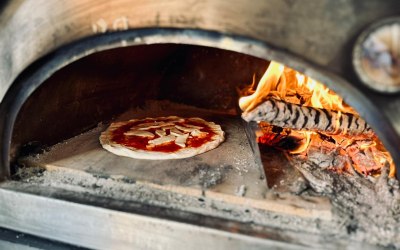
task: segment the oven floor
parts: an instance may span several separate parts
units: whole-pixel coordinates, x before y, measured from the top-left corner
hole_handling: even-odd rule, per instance
[[[71,191],[73,200],[88,202],[89,195],[96,202],[101,199],[112,199],[120,201],[125,205],[118,205],[117,209],[127,209],[127,202],[135,202],[154,205],[207,215],[233,219],[245,222],[251,221],[262,224],[288,227],[294,230],[307,228],[311,232],[319,232],[323,224],[328,223],[332,220],[332,208],[328,199],[324,197],[299,196],[287,193],[276,194],[268,188],[263,166],[253,151],[245,130],[245,126],[240,117],[232,113],[219,113],[180,104],[176,104],[166,101],[150,101],[143,107],[133,109],[119,116],[115,120],[175,115],[186,117],[200,117],[219,124],[226,133],[226,141],[213,150],[191,158],[174,160],[137,160],[112,154],[102,148],[98,139],[101,131],[105,130],[108,124],[102,124],[92,130],[55,145],[43,154],[34,155],[19,159],[19,163],[25,167],[20,169],[19,175],[21,179],[18,184],[11,185],[19,190],[71,199]],[[65,191],[51,191],[52,189]]]
[[[127,212],[131,215],[140,214],[153,217],[164,218],[231,231],[239,231],[247,234],[284,241],[288,239],[296,244],[319,246],[322,238],[330,239],[331,235],[341,235],[341,219],[334,218],[331,202],[325,197],[319,197],[278,193],[268,188],[263,163],[272,162],[274,151],[266,158],[260,160],[257,149],[253,152],[254,145],[245,133],[249,129],[235,113],[219,113],[165,101],[151,101],[143,107],[133,109],[119,116],[114,120],[175,115],[186,117],[200,117],[221,125],[226,134],[226,141],[217,148],[203,154],[188,159],[155,161],[145,160],[137,160],[112,154],[102,148],[98,141],[99,135],[109,124],[101,124],[94,129],[53,146],[46,152],[19,159],[21,167],[16,175],[20,179],[3,183],[0,187],[0,193],[26,195],[31,199],[40,199],[32,195],[38,195],[58,204],[58,199],[68,202],[61,206],[90,205],[84,209],[94,210],[89,213],[95,217],[104,212],[101,208]],[[45,215],[42,205],[38,204],[39,215]],[[24,230],[33,234],[42,233],[29,229]],[[58,230],[55,224],[48,227],[52,230]]]
[[[95,129],[70,139],[54,146],[47,152],[41,155],[25,159],[23,164],[31,166],[68,168],[102,176],[122,176],[133,181],[141,181],[166,186],[166,185],[184,187],[189,187],[221,193],[259,199],[264,198],[267,187],[266,180],[262,166],[257,165],[254,155],[251,149],[240,118],[236,116],[227,114],[216,114],[209,111],[183,105],[173,104],[169,102],[160,102],[154,101],[149,103],[143,108],[130,111],[120,116],[117,120],[126,120],[137,118],[153,117],[175,115],[186,117],[194,116],[203,118],[221,125],[226,134],[226,139],[220,146],[215,149],[191,158],[170,160],[139,160],[115,155],[103,149],[99,142],[100,133],[108,126],[100,125]]]

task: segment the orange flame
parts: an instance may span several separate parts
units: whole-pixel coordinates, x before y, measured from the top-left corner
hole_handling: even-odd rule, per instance
[[[244,111],[249,111],[253,109],[263,101],[264,96],[266,96],[266,93],[270,93],[272,90],[277,88],[277,84],[283,72],[284,66],[278,63],[271,61],[271,62],[265,73],[258,84],[255,92],[248,96],[245,96],[239,99],[239,104],[240,108]]]
[[[242,97],[239,100],[239,106],[243,112],[248,112],[252,110],[268,98],[276,98],[291,103],[330,110],[336,110],[339,117],[344,113],[351,113],[357,115],[356,111],[346,104],[341,97],[319,82],[279,63],[271,61],[266,71],[256,86],[255,81],[255,76],[253,76],[253,84],[241,93]],[[363,142],[358,142],[359,150],[370,156],[379,168],[383,167],[387,161],[390,165],[390,176],[395,176],[395,166],[392,158],[377,137],[373,138],[369,138]],[[289,153],[298,154],[305,152],[308,148],[313,139],[315,132],[307,131],[295,131],[304,138],[300,147]],[[348,138],[339,135],[334,138],[337,146],[345,149],[356,142],[352,138]],[[355,162],[355,167],[360,172],[364,172],[363,162],[359,163]],[[340,119],[335,120],[339,123]]]
[[[356,112],[349,106],[335,93],[321,83],[279,63],[272,61],[271,62],[265,73],[260,80],[255,91],[251,89],[247,89],[242,95],[244,96],[239,99],[239,105],[242,111],[246,112],[250,111],[263,102],[264,99],[268,97],[274,97],[292,103],[332,110],[337,110],[343,112],[356,114]],[[254,87],[254,83],[253,81],[252,87]]]
[[[300,154],[307,150],[311,141],[311,137],[314,132],[304,131],[296,131],[299,133],[303,135],[304,136],[303,143],[295,150],[290,151],[291,154]]]

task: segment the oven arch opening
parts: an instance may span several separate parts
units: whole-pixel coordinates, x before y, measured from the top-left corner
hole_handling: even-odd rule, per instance
[[[327,86],[343,97],[346,102],[356,109],[375,130],[387,148],[392,153],[395,162],[399,165],[400,157],[397,152],[400,141],[394,129],[388,120],[370,100],[345,80],[291,54],[251,38],[229,35],[211,31],[182,29],[141,29],[105,34],[85,39],[59,49],[34,63],[18,77],[7,93],[0,108],[0,125],[2,149],[0,156],[0,161],[2,165],[0,169],[0,176],[7,179],[10,175],[10,154],[12,133],[18,113],[25,102],[36,89],[57,71],[65,66],[93,53],[119,47],[138,45],[171,43],[176,44],[185,44],[205,46],[233,51],[269,60],[276,60],[327,84]]]

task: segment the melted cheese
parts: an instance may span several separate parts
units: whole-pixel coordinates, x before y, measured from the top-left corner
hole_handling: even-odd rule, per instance
[[[138,130],[131,130],[126,132],[125,131],[124,135],[131,136],[136,136],[145,137],[154,138],[155,136],[154,134],[148,131]]]
[[[168,135],[167,134],[165,130],[156,130],[155,133],[161,137],[164,136]]]
[[[170,130],[170,134],[176,136],[181,136],[185,134],[183,133],[179,130],[174,127],[175,128],[171,128]]]
[[[190,133],[192,136],[199,137],[203,137],[208,134],[206,133],[208,132],[201,132],[200,130],[196,129],[194,130]]]
[[[175,125],[176,128],[182,131],[190,133],[191,132],[197,129],[195,128],[190,128],[185,126]]]
[[[140,124],[137,126],[139,130],[147,130],[153,128],[159,128],[167,126],[172,126],[175,124],[171,122],[148,122],[150,123],[146,123]]]
[[[183,134],[179,136],[178,135],[175,141],[175,145],[176,144],[181,147],[186,147],[186,142],[189,135],[190,134]]]
[[[198,129],[199,129],[199,130],[203,128],[204,127],[189,124],[185,124],[185,127],[193,128]]]
[[[162,136],[153,140],[149,140],[148,143],[152,145],[159,145],[170,142],[175,141],[176,137],[177,136],[170,135],[166,135],[168,136]]]
[[[184,120],[182,119],[177,120],[159,121],[149,122],[143,123],[138,125],[136,130],[132,130],[125,133],[125,135],[130,135],[146,137],[150,138],[154,138],[156,136],[151,132],[146,130],[153,129],[158,129],[154,132],[160,137],[155,139],[148,141],[148,146],[151,147],[174,141],[178,146],[182,147],[186,147],[186,143],[188,138],[197,137],[203,137],[208,133],[199,131],[204,127],[187,124],[183,125],[175,125],[174,122],[180,122]],[[169,130],[169,135],[167,135],[167,130]]]

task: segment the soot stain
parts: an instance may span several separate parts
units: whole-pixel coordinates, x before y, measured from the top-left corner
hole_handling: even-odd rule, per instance
[[[234,168],[230,165],[214,166],[204,163],[200,163],[193,169],[192,173],[193,179],[198,183],[196,183],[204,188],[208,188],[222,183],[226,177],[229,171],[230,171]]]
[[[228,174],[234,169],[232,165],[227,164],[217,165],[212,165],[202,162],[198,162],[202,159],[194,159],[194,161],[192,157],[191,161],[188,161],[187,167],[183,168],[180,166],[166,170],[165,175],[176,180],[181,185],[186,186],[190,186],[197,185],[203,188],[208,188],[222,183]]]

